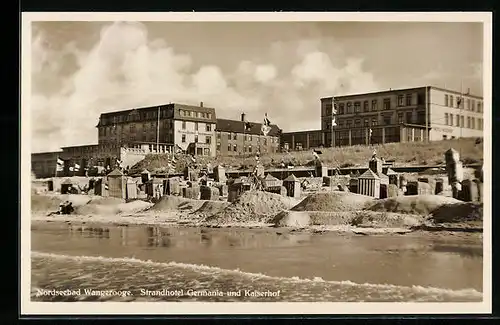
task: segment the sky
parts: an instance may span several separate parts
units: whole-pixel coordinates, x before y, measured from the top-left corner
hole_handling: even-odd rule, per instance
[[[173,102],[214,107],[218,118],[238,119],[245,112],[249,121],[261,122],[265,114],[285,132],[320,129],[320,98],[341,95],[431,85],[459,91],[461,83],[475,95],[482,95],[483,32],[481,23],[373,22],[61,22],[32,22],[31,57],[31,92],[32,152],[54,151],[66,146],[97,143],[97,122],[101,113]]]

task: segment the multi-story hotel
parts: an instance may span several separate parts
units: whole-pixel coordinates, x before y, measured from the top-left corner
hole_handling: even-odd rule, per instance
[[[195,155],[215,156],[214,131],[216,123],[215,108],[204,107],[202,102],[199,107],[172,103],[166,105],[134,109],[101,114],[97,127],[99,131],[98,143],[106,148],[117,149],[122,147],[137,148],[142,148],[150,152],[169,152],[177,148]]]
[[[284,147],[294,150],[306,149],[319,146],[344,146],[364,144],[381,144],[393,142],[431,141],[464,137],[483,137],[483,101],[482,97],[434,87],[422,87],[325,98],[321,98],[321,130],[284,133],[281,141]],[[335,103],[336,111],[335,120],[337,125],[332,127],[332,111]]]
[[[261,135],[261,123],[245,123],[238,121],[222,119],[217,119],[214,108],[204,107],[202,103],[198,106],[171,103],[165,105],[132,109],[101,114],[97,125],[98,133],[98,144],[64,147],[61,151],[32,154],[32,169],[37,177],[48,177],[56,175],[56,163],[58,158],[64,160],[64,169],[57,174],[62,175],[83,175],[86,167],[90,166],[115,167],[119,159],[124,167],[131,167],[150,153],[159,153],[172,152],[180,150],[189,154],[200,156],[231,155],[258,152],[276,152],[279,147],[279,127],[271,125],[271,130],[267,136]],[[69,169],[76,164],[81,168],[74,173]]]

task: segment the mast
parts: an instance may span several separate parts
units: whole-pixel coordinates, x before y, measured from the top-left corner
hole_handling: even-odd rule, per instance
[[[156,152],[159,153],[159,139],[160,123],[160,107],[158,107],[157,120],[157,129],[156,146]]]

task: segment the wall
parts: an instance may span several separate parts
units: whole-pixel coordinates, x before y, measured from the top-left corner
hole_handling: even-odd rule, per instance
[[[394,90],[382,92],[363,94],[336,97],[337,107],[337,111],[335,133],[335,145],[348,145],[364,144],[368,143],[367,137],[371,127],[374,142],[381,142],[385,138],[387,142],[399,141],[398,127],[401,123],[418,124],[425,125],[425,87]],[[322,130],[325,132],[325,145],[330,146],[332,142],[331,127],[331,112],[332,98],[326,98],[321,101]],[[349,129],[351,134],[351,142],[349,143]],[[388,108],[384,104],[385,102],[389,103]],[[382,127],[386,129],[383,132]],[[386,133],[384,136],[382,132]]]
[[[142,149],[132,148],[121,148],[120,159],[122,162],[122,166],[125,168],[130,167],[130,168],[134,166],[136,164],[144,159],[145,159],[147,153],[146,150]]]
[[[173,119],[162,119],[160,122],[159,134],[158,133],[158,121],[153,120],[147,121],[139,121],[120,123],[115,126],[117,127],[109,126],[100,126],[98,129],[98,134],[99,144],[109,143],[118,144],[126,143],[127,144],[137,142],[147,142],[156,143],[158,134],[160,143],[173,143]]]
[[[457,138],[462,137],[482,137],[484,134],[482,129],[483,113],[482,105],[483,101],[480,97],[474,96],[463,96],[464,99],[460,107],[457,107],[457,97],[461,97],[459,93],[433,88],[431,88],[429,97],[430,109],[430,123],[431,127],[430,136],[431,141],[442,140],[444,135],[449,139],[453,137]],[[460,116],[459,124],[457,124],[456,116]],[[474,119],[474,128],[472,128],[472,119]],[[468,125],[468,117],[470,120],[471,125]],[[478,113],[478,104],[479,103],[480,110]],[[446,113],[448,116],[448,121],[446,118]],[[463,117],[463,126],[462,123],[462,115]]]
[[[274,153],[278,151],[279,147],[279,141],[278,137],[249,134],[222,132],[216,132],[217,153],[224,156],[230,156],[246,154],[249,155],[257,153],[258,149],[260,148],[262,154],[269,153]],[[236,152],[234,149],[236,145]],[[237,139],[234,139],[235,135]],[[244,150],[245,146],[247,150]]]
[[[46,178],[55,176],[57,160],[57,157],[61,155],[62,151],[57,152],[53,152],[37,153],[31,154],[31,169],[37,178]]]
[[[205,122],[199,122],[187,121],[176,120],[174,123],[175,136],[174,137],[174,144],[177,145],[184,150],[187,150],[190,143],[194,143],[195,141],[196,135],[198,135],[198,142],[202,143],[206,143],[206,139],[209,138],[210,140],[210,155],[214,157],[216,152],[215,135],[215,123]],[[208,124],[210,127],[210,131],[207,131],[206,127]],[[196,132],[196,122],[198,125],[198,129]],[[183,143],[183,134],[185,138]],[[183,124],[185,124],[185,128],[183,128]]]
[[[322,130],[310,130],[312,131],[291,132],[283,133],[281,141],[283,147],[289,150],[306,150],[312,148],[317,148],[324,145],[323,132]]]

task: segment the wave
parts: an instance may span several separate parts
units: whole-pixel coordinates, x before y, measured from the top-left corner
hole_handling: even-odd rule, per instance
[[[359,289],[374,289],[384,291],[393,291],[404,292],[423,295],[436,295],[447,296],[456,298],[483,299],[483,293],[471,288],[456,290],[432,287],[426,287],[415,285],[410,287],[387,284],[357,283],[350,281],[331,281],[325,280],[320,277],[307,278],[291,277],[281,277],[271,276],[260,273],[253,273],[242,271],[238,269],[231,270],[207,265],[173,262],[157,262],[149,260],[143,260],[132,257],[115,258],[99,256],[76,256],[33,251],[31,254],[32,258],[41,258],[62,259],[80,261],[108,263],[130,263],[155,266],[160,267],[174,267],[197,271],[201,273],[208,274],[220,273],[231,275],[236,275],[253,279],[260,279],[275,280],[287,283],[322,283],[344,287],[355,287]]]

